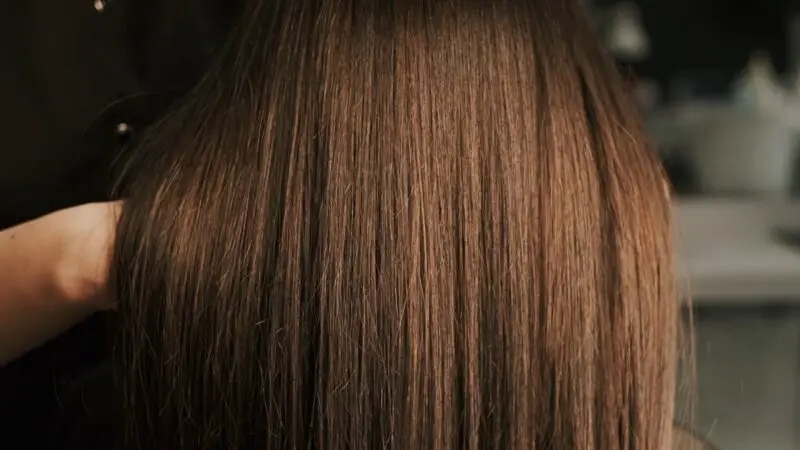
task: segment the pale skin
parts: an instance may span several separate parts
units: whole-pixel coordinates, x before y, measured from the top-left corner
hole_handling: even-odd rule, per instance
[[[115,230],[121,204],[115,202],[87,204],[59,211],[5,230],[0,231],[0,367],[67,330],[95,312],[115,307],[113,301],[107,293],[106,286]]]

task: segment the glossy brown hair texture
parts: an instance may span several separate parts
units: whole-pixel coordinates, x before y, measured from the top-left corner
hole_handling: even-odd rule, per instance
[[[127,201],[114,258],[121,327],[115,350],[124,417],[123,449],[397,449],[654,450],[670,447],[677,357],[678,304],[673,276],[670,205],[657,156],[646,148],[638,116],[612,63],[602,52],[580,0],[281,0],[252,2],[211,71],[184,103],[136,150],[125,179]]]

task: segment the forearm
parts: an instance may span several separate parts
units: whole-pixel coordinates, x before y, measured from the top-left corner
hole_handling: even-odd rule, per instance
[[[0,367],[15,358],[57,336],[93,313],[95,309],[91,303],[74,297],[65,286],[65,247],[59,227],[64,225],[59,212],[0,232]]]

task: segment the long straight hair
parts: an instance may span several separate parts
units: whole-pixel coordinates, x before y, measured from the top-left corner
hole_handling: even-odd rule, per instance
[[[124,417],[123,449],[414,449],[657,450],[670,446],[675,388],[679,305],[674,288],[670,203],[657,157],[646,148],[638,116],[611,61],[603,54],[579,0],[253,0],[208,75],[177,110],[136,149],[124,178],[128,200],[121,220],[114,264],[121,325],[115,351]]]

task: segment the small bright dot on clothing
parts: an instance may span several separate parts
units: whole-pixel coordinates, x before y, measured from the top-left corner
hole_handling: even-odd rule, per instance
[[[125,135],[130,133],[133,129],[126,123],[122,122],[118,124],[117,123],[116,130],[117,134],[121,135]]]

